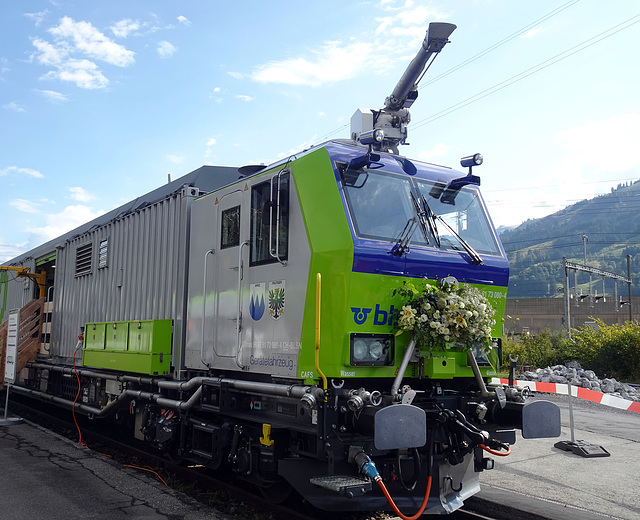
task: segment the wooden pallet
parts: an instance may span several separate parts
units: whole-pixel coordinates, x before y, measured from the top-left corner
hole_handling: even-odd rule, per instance
[[[23,307],[20,312],[20,322],[18,336],[18,350],[16,372],[20,372],[30,362],[34,360],[40,351],[43,320],[43,311],[45,300],[43,297],[32,301]],[[6,345],[8,328],[8,320],[0,325],[0,388],[4,387]]]

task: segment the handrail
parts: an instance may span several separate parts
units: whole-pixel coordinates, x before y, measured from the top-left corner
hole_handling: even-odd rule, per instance
[[[237,344],[235,360],[238,367],[243,368],[243,365],[239,362],[239,358],[241,347],[241,338],[242,306],[242,300],[241,285],[243,278],[243,266],[242,251],[244,247],[250,245],[248,240],[241,243],[239,248],[238,269],[237,304],[236,334]]]
[[[204,256],[203,282],[202,299],[203,297],[202,304],[201,329],[201,340],[200,357],[202,364],[210,368],[209,364],[205,362],[204,357],[204,349],[205,327],[206,294],[207,270],[207,258],[209,254],[215,254],[215,251],[213,249],[209,249]]]
[[[270,201],[271,205],[270,209],[269,230],[269,250],[270,256],[277,259],[283,266],[287,265],[287,261],[280,258],[279,253],[280,231],[280,219],[281,221],[280,206],[281,180],[281,175],[288,173],[288,171],[282,168],[277,175],[271,178],[270,185]],[[271,245],[272,245],[273,203],[273,182],[276,176],[278,180],[277,185],[276,210],[276,240],[275,255]]]
[[[52,323],[53,311],[49,312],[43,312],[44,315],[43,320],[43,325],[50,324]],[[48,302],[52,304],[51,293],[54,288],[53,284],[47,290],[47,294],[45,300],[45,310]],[[49,341],[44,343],[44,348],[45,352],[50,353],[51,338],[52,334],[50,330],[48,333],[47,331]],[[50,314],[50,318],[48,321],[45,315]],[[49,345],[49,347],[46,346]]]

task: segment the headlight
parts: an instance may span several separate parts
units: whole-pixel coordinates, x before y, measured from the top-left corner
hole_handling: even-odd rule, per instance
[[[369,346],[363,339],[358,339],[353,342],[352,355],[353,359],[359,362],[364,361],[367,357],[369,350]]]
[[[350,337],[350,362],[352,366],[391,366],[394,362],[394,335],[354,333]]]

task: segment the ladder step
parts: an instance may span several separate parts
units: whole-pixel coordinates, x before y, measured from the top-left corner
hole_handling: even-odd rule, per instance
[[[365,478],[342,475],[329,475],[331,476],[314,477],[310,479],[310,482],[323,488],[333,491],[350,498],[364,494],[372,490],[372,485],[371,480]]]

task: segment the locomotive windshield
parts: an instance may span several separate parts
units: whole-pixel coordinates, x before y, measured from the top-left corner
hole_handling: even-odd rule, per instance
[[[449,198],[446,203],[442,201],[445,184],[381,171],[370,170],[353,183],[345,183],[344,190],[357,237],[392,242],[398,241],[402,235],[407,233],[412,223],[429,221],[430,226],[414,224],[410,238],[411,245],[429,246],[449,250],[465,250],[460,238],[480,254],[499,255],[500,251],[491,226],[477,189],[465,186],[458,191],[453,199]],[[424,212],[423,219],[418,218],[420,212]]]

